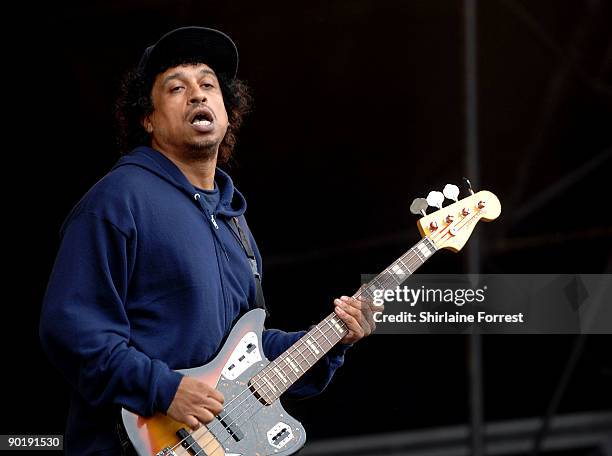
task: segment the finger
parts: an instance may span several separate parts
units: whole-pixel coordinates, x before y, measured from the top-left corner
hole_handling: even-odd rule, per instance
[[[351,315],[345,310],[343,308],[341,304],[338,304],[335,309],[335,311],[339,317],[346,325],[349,331],[360,338],[364,336],[364,332],[362,327],[359,323],[357,319]]]
[[[212,388],[208,391],[207,395],[218,402],[222,404],[224,403],[224,398],[223,394],[219,391],[213,388]]]
[[[383,304],[378,305],[374,304],[370,304],[369,307],[372,312],[384,312],[385,307],[384,306]]]
[[[203,407],[199,407],[195,415],[198,420],[202,423],[206,424],[211,422],[214,418],[214,415],[207,409]]]
[[[353,297],[343,296],[340,299],[340,300],[351,307],[358,310],[361,310],[364,305],[364,303],[360,300]]]
[[[363,314],[365,317],[370,327],[372,333],[373,332],[374,332],[376,327],[376,323],[374,319],[374,312],[381,312],[384,310],[384,306],[381,310],[378,306],[368,305],[364,305],[362,309]]]
[[[201,425],[200,421],[194,416],[192,415],[188,415],[185,420],[184,423],[190,428],[194,431],[198,429]]]
[[[364,307],[364,311],[363,314],[369,326],[370,330],[370,334],[375,331],[376,325],[376,324],[373,317],[373,313],[370,308],[367,305],[365,309]]]
[[[201,405],[203,407],[207,409],[216,415],[220,413],[223,409],[223,404],[211,398],[207,398]]]
[[[344,296],[338,299],[340,300],[340,306],[348,313],[354,317],[358,319],[361,312],[362,303],[356,299]]]
[[[373,300],[370,294],[365,291],[367,285],[365,284],[360,287],[360,288],[356,294],[357,299],[358,299],[364,303],[368,303],[366,304],[371,305],[373,304]]]
[[[343,308],[356,319],[363,330],[365,336],[369,335],[372,331],[370,323],[367,316],[368,306],[365,305],[360,301],[354,298],[344,296],[339,299],[350,307]]]
[[[205,397],[210,397],[220,402],[224,402],[224,397],[222,393],[206,383],[201,381],[196,381],[198,382],[197,386],[200,394]]]

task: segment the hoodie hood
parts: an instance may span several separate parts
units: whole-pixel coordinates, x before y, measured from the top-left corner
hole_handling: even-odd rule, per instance
[[[160,152],[149,147],[141,146],[119,159],[113,169],[125,166],[138,166],[154,174],[170,183],[182,192],[189,198],[197,204],[194,195],[198,192],[178,167],[169,159]],[[238,217],[244,214],[246,210],[246,201],[243,195],[235,188],[232,180],[229,175],[217,167],[215,173],[215,180],[220,193],[220,198],[218,207],[216,213],[229,217]]]

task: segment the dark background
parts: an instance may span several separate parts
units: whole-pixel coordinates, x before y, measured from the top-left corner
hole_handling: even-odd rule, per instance
[[[5,235],[3,433],[62,434],[67,410],[67,389],[59,373],[48,362],[39,347],[37,329],[40,306],[59,241],[58,230],[69,209],[118,159],[113,134],[113,101],[122,73],[137,61],[143,49],[168,30],[182,25],[205,25],[222,29],[236,40],[241,56],[239,76],[252,86],[256,107],[245,124],[230,172],[249,202],[248,218],[264,258],[265,288],[273,326],[289,330],[306,328],[328,314],[333,297],[354,292],[362,274],[380,270],[420,239],[409,207],[412,199],[460,180],[465,173],[465,99],[463,5],[461,1],[358,0],[329,2],[202,2],[130,1],[17,4],[4,17],[13,27],[3,29],[4,91],[3,206]],[[480,173],[472,185],[495,192],[502,202],[502,217],[491,224],[480,224],[483,273],[591,273],[612,272],[612,222],[609,185],[612,168],[612,1],[482,0],[478,3],[478,89]],[[467,423],[469,419],[466,336],[373,336],[350,349],[346,364],[323,395],[307,401],[287,403],[288,410],[304,423],[311,439]],[[486,421],[543,415],[576,337],[572,336],[488,336],[484,338],[484,409]],[[612,353],[610,336],[589,336],[558,412],[563,413],[611,409]],[[426,273],[458,273],[466,270],[466,249],[458,254],[441,252],[419,271]]]

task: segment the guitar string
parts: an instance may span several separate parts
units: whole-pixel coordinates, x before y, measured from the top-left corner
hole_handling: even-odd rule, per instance
[[[235,418],[236,423],[246,413],[251,409],[254,408],[256,409],[243,421],[242,425],[246,424],[248,421],[260,411],[261,411],[264,406],[258,401],[257,403],[248,407],[243,409],[242,413]],[[410,264],[410,267],[414,268],[413,271],[417,269],[424,261],[419,258],[418,255],[415,255],[410,259],[406,261],[415,260],[414,264]],[[222,446],[231,438],[231,435],[225,439],[221,442],[218,443]],[[324,334],[328,334],[327,328]],[[201,451],[206,451],[203,447]],[[199,450],[196,455],[200,454]],[[329,327],[333,330],[333,327]]]
[[[277,375],[278,382],[268,376],[270,375],[262,370],[267,369],[269,372],[269,368],[275,364],[280,367],[279,358],[271,362],[257,374],[262,378],[255,381],[255,388],[263,392],[265,388],[269,388],[269,393],[273,391],[265,383],[264,377],[271,383],[272,383],[277,387],[281,384],[281,380]],[[294,359],[296,351],[306,362],[310,368],[319,360],[309,347],[304,346],[304,350],[299,350],[301,344],[298,344],[289,348],[286,353]],[[251,388],[245,388],[234,398],[228,403],[226,407],[240,398],[245,393],[252,393]],[[196,434],[200,430],[195,430],[176,444],[172,449],[176,448],[184,442],[188,438]],[[250,397],[255,397],[251,394],[248,394],[237,406],[226,414],[230,415],[232,413]],[[311,364],[303,353],[308,352],[315,356],[314,362]],[[196,438],[199,439],[211,432],[215,432],[221,429],[214,429],[214,431],[211,426],[209,426],[207,432]],[[285,361],[285,365],[282,369],[288,368],[289,364],[288,356],[285,355],[281,361]],[[337,336],[337,331],[330,326],[330,327]],[[222,429],[228,430],[228,427],[221,426]],[[303,337],[312,332],[309,330]],[[298,375],[296,381],[300,378]],[[258,386],[257,383],[261,383]],[[214,423],[216,426],[218,423]],[[330,349],[334,346],[332,345]]]
[[[460,221],[465,222],[461,225],[464,226],[472,221],[472,219],[477,215],[475,214],[471,217],[466,217]],[[250,415],[245,419],[243,424],[244,424],[250,420],[253,416],[261,410],[263,406],[257,409]],[[431,237],[443,237],[447,235],[445,234],[449,234],[451,236],[452,236],[450,233],[444,233],[444,230],[442,230],[434,236]],[[236,419],[236,420],[240,419],[240,418],[249,409],[245,409]],[[417,258],[413,257],[414,259],[418,259],[423,264],[429,257],[425,258],[425,260],[423,261]],[[221,444],[222,447],[229,438],[226,438]],[[451,224],[449,224],[448,229],[450,229]],[[199,452],[195,454],[199,454]],[[459,223],[456,224],[459,225]],[[461,228],[460,226],[459,229]]]
[[[414,255],[410,258],[406,260],[408,262],[412,261],[415,263],[410,263],[410,267],[406,266],[410,269],[412,268],[412,271],[415,271],[417,267],[425,261],[420,258],[419,257],[417,252],[413,247],[409,252],[412,251],[414,252]],[[229,415],[232,413],[250,397],[254,397],[252,396],[254,395],[250,394],[239,403],[232,411],[226,413]],[[211,426],[205,433],[200,436],[197,437],[197,439],[200,439],[205,436],[209,433],[216,432],[218,431],[218,429],[214,429],[214,431]],[[191,436],[192,437],[199,431],[197,430],[187,436],[178,443],[173,449],[178,447],[184,440]],[[246,392],[250,392],[250,389],[244,389],[238,396],[230,401],[230,403],[234,402],[236,400]],[[298,351],[300,355],[305,359],[303,360],[307,360],[307,358],[302,354],[306,352],[306,348],[302,351],[297,350],[297,346],[296,348],[292,350],[293,352]],[[272,380],[271,383],[274,383],[276,387],[277,386],[282,383],[280,383],[280,378],[277,384],[273,379],[267,378],[269,381]],[[285,360],[285,366],[286,368],[289,364],[288,360],[283,359],[284,362]],[[243,413],[239,415],[238,419],[245,413],[250,409],[247,408]],[[388,278],[387,283],[391,283],[393,280],[392,278]],[[327,331],[327,329],[326,328],[325,336],[327,336],[327,334],[331,334],[331,331]],[[335,333],[336,331],[332,326],[328,327]],[[384,273],[386,276],[386,270],[379,274],[381,277]],[[270,388],[265,385],[265,380],[263,386],[267,388],[271,391],[273,391]],[[359,291],[356,295],[358,296],[360,294]],[[267,374],[264,374],[264,377],[267,377]],[[312,352],[309,347],[308,351]],[[225,427],[226,431],[229,430],[227,429],[229,428]],[[216,443],[213,441],[208,443]],[[404,256],[408,254],[409,253],[407,252]],[[191,448],[191,445],[188,447],[187,448]],[[330,348],[330,350],[333,346],[333,344]],[[315,358],[316,360],[315,362],[319,360]],[[221,426],[221,428],[224,428],[224,426]],[[193,442],[197,444],[197,441]],[[181,448],[186,448],[182,446],[181,446]],[[259,400],[257,403],[260,404]],[[259,389],[259,385],[257,388]],[[227,439],[223,442],[227,441]],[[276,362],[277,360],[273,361]]]
[[[398,262],[398,261],[402,263],[403,265],[409,269],[411,275],[420,265],[422,265],[429,257],[429,256],[423,259],[418,258],[419,256],[418,252],[415,247],[413,247],[405,254],[400,258],[402,258],[412,251],[414,254],[411,258],[407,259],[407,263],[408,262],[412,260],[417,260],[417,261],[414,265],[410,263],[410,267],[404,263],[401,259],[396,261],[394,264]],[[445,233],[446,230],[450,230],[451,226],[454,224],[452,223],[448,225],[444,228],[444,229],[437,233],[433,233],[431,236],[427,236],[422,240],[427,239],[429,239],[435,241],[434,237],[443,237],[447,234],[450,234],[450,231],[447,233]],[[479,211],[475,213],[470,217],[465,217],[457,221],[457,225],[459,229],[462,228],[458,226],[462,221],[463,222],[463,226],[470,222],[480,211]],[[315,328],[319,330],[324,336],[327,340],[330,345],[330,348],[324,353],[328,353],[326,352],[332,349],[335,344],[332,345],[327,338],[328,330],[324,332],[317,326],[319,325],[315,325]],[[228,405],[230,404],[239,398],[245,392],[250,392],[250,389],[244,389],[241,393],[229,402]],[[255,397],[251,394],[245,398],[230,412],[228,412],[228,415],[234,411],[245,401],[250,397]],[[303,354],[307,350],[299,351],[297,347],[296,347],[292,350],[293,352],[298,351],[301,356],[306,360],[307,359]],[[280,379],[279,378],[279,383],[276,383],[274,379],[268,378],[269,382],[271,379],[270,383],[274,383],[274,387],[279,385],[283,386]],[[191,433],[191,434],[180,441],[174,448],[178,448],[176,447],[181,444],[183,441],[189,437],[194,435],[197,431],[197,430]],[[374,279],[369,283],[371,283],[375,281],[378,277],[386,273],[389,269],[388,267],[386,270],[385,270]],[[203,437],[207,434],[212,432],[212,430],[207,428],[207,432],[206,432],[201,436],[197,437],[197,439],[199,439]],[[282,361],[285,361],[285,368],[289,366],[289,361],[285,359],[288,356],[284,357]],[[385,282],[388,283],[395,283],[395,279],[390,278]],[[353,296],[356,297],[360,296],[363,294],[360,290]],[[336,333],[336,330],[327,322],[328,326],[329,324],[329,329],[332,329],[333,332]],[[240,414],[236,420],[240,418],[247,410],[248,412],[248,408]],[[246,420],[248,421],[254,414],[258,412],[261,408],[257,410]],[[321,358],[316,359],[316,355],[313,356],[315,356],[315,360],[313,364],[320,360]],[[187,449],[191,447],[191,445],[186,448],[181,446],[182,449],[183,447],[187,453]],[[269,367],[273,363],[277,361],[276,359],[275,361],[266,366],[266,368]],[[223,429],[224,427],[227,432],[228,428],[229,427],[221,426]],[[225,443],[231,436],[230,434],[230,437],[226,439],[222,442]],[[265,378],[269,374],[265,373],[267,374],[263,374]],[[309,334],[312,330],[305,334],[305,336]],[[261,404],[261,403],[258,399],[257,404]],[[308,348],[311,353],[312,351],[309,346]],[[298,376],[295,381],[297,381],[300,377]],[[322,321],[326,321],[329,316],[328,317]],[[433,245],[434,249],[435,247],[435,242]],[[365,287],[362,291],[366,291]],[[278,373],[276,376],[278,380]],[[257,374],[261,374],[261,370],[260,372]],[[266,386],[264,380],[264,386]],[[198,441],[194,441],[195,444]],[[279,399],[277,398],[272,401]],[[411,268],[415,268],[413,269],[411,271]],[[273,390],[268,387],[268,389]],[[259,386],[256,387],[259,389]],[[416,268],[414,267],[416,264]],[[331,330],[329,333],[331,334]],[[309,368],[311,367],[313,366],[309,366]],[[195,454],[199,454],[199,451],[198,453]],[[418,241],[421,242],[423,241]]]
[[[320,360],[321,358],[316,359],[316,355],[309,347],[305,346],[303,350],[299,351],[300,345],[295,346],[297,347],[292,347],[287,351],[291,350],[291,355],[293,358],[295,352],[302,356],[307,362],[309,364],[309,368],[313,366],[316,362]],[[246,388],[240,392],[236,398],[232,399],[230,403],[236,400],[246,392],[250,393],[238,404],[231,410],[227,412],[228,417],[231,417],[233,421],[237,421],[244,413],[240,414],[236,419],[230,415],[235,412],[245,401],[252,397],[255,397],[250,389],[251,388]],[[205,433],[198,437],[194,443],[198,443],[197,440],[200,439],[210,433],[212,433],[214,438],[214,432],[218,432],[220,429],[214,429],[213,431],[212,426],[207,429]],[[276,386],[280,391],[279,385],[283,386],[282,380],[276,374],[276,380],[272,378],[267,379]],[[306,360],[309,359],[303,354],[307,352],[314,356],[314,360],[312,364]],[[331,335],[333,331],[333,333],[337,335],[337,331],[331,326],[327,326],[331,331],[326,330],[325,335]],[[210,441],[212,442],[208,442],[202,450],[206,451],[205,447],[209,445],[219,443],[215,440]],[[269,370],[268,367],[277,362],[280,357],[275,360],[267,365],[264,369]],[[285,359],[286,355],[281,361],[285,361],[284,369],[289,366],[289,361]],[[264,387],[269,389],[269,392],[264,394],[268,394],[273,391],[264,382],[263,385]],[[171,449],[174,449],[187,438],[190,436],[187,436],[179,442],[180,443],[176,445]],[[264,376],[268,376],[267,372],[262,374],[263,368],[257,375],[259,374]],[[221,426],[221,429],[225,429],[229,433],[229,427]],[[191,436],[193,437],[198,431],[198,430],[192,432]],[[186,447],[180,446],[185,449],[191,448],[193,444]],[[223,441],[222,444],[231,438],[231,433],[230,436]],[[254,406],[248,406],[245,411],[247,411]],[[261,385],[256,388],[263,391],[264,388],[260,388]],[[330,347],[328,351],[335,346],[330,344]],[[257,404],[261,405],[261,401],[257,400]],[[270,403],[274,402],[277,399],[272,399]],[[296,375],[297,377],[295,381],[301,377]],[[272,397],[276,393],[272,393]],[[280,367],[280,363],[276,363],[279,365]],[[311,333],[309,331],[307,334]],[[307,335],[305,334],[303,337]]]
[[[404,266],[407,267],[413,271],[415,271],[422,263],[423,265],[424,260],[420,258],[419,257],[417,253],[414,249],[414,248],[410,250],[414,252],[414,255],[410,258],[405,261],[410,264],[408,265]],[[326,321],[326,322],[328,326],[325,328],[325,332],[321,331],[320,328],[318,330],[323,334],[323,338],[327,338],[327,336],[332,334],[332,332],[336,335],[337,335],[337,331],[327,320],[331,317],[329,316],[328,317],[322,321]],[[250,397],[253,397],[252,393],[251,395],[247,395],[247,397],[242,400],[232,411],[228,412],[228,415],[232,413]],[[301,356],[306,360],[307,358],[303,355],[307,350],[305,349],[301,351],[297,350],[297,348],[292,351],[298,351]],[[282,380],[278,379],[278,384],[273,378],[271,382],[272,384],[273,382],[275,386],[282,385],[281,381]],[[249,408],[247,408],[236,418],[233,420],[237,420],[249,410]],[[212,430],[212,427],[209,431],[198,437],[196,438],[199,439],[203,437],[209,432],[214,432],[217,430]],[[285,361],[285,367],[289,367],[289,362],[286,358],[280,361]],[[245,391],[250,391],[246,389],[236,397],[236,398],[232,400],[232,402],[242,395]],[[330,348],[328,349],[330,349],[336,344],[332,345],[328,339],[328,344],[330,344]],[[361,293],[357,292],[355,296],[359,296]],[[266,386],[264,381],[264,386],[272,391],[269,387]],[[389,279],[389,283],[391,283],[392,279]],[[308,351],[313,352],[308,347]],[[260,404],[259,400],[256,404]],[[194,431],[193,435],[198,431]],[[385,274],[385,272],[384,272],[379,275]],[[334,315],[335,317],[335,314],[330,314],[330,315]],[[312,331],[314,334],[314,328]],[[311,331],[308,331],[310,332],[306,334],[309,334]],[[273,363],[277,361],[276,359]],[[215,443],[213,442],[208,442],[211,443]],[[318,325],[314,327],[316,328]],[[315,362],[319,360],[317,358],[317,360]],[[223,443],[225,443],[226,439]],[[203,450],[205,451],[204,447]],[[321,340],[323,339],[318,339]],[[269,364],[268,367],[270,366]]]
[[[242,408],[242,412],[237,416],[232,417],[232,421],[239,427],[245,425],[248,419],[241,423],[239,421],[245,413],[254,408],[255,408],[255,412],[251,416],[251,417],[264,408],[266,405],[261,403],[256,397],[254,403]],[[229,440],[233,438],[231,434],[222,441],[214,440],[205,445],[207,446],[211,444],[211,443],[216,444],[222,447]],[[254,395],[248,396],[229,413],[235,413],[233,412],[241,406],[244,401],[250,398],[254,398]],[[313,355],[315,354],[311,350],[306,347],[299,353],[306,359],[302,353],[308,352]],[[332,334],[332,332],[337,334],[331,326],[326,330],[326,334]],[[269,405],[271,404],[279,398],[280,394],[276,398],[270,397]],[[205,447],[200,450],[207,452]],[[200,451],[194,454],[197,455],[201,455]],[[315,358],[315,360],[313,364],[320,360]],[[277,386],[282,384],[278,383]],[[333,347],[333,345],[329,348]]]
[[[325,332],[321,331],[319,327],[318,330],[324,335],[325,339],[327,335],[332,333],[332,331],[337,334],[335,329],[331,326],[329,322],[325,318],[326,323],[330,326],[326,327],[326,328]],[[406,261],[412,260],[416,260],[415,264],[410,264],[410,267],[414,268],[413,270],[417,270],[414,266],[418,267],[418,263],[423,263],[423,259],[422,261],[418,256],[419,255],[413,255],[411,259],[410,259]],[[250,397],[253,397],[252,393],[251,395],[247,395],[247,397],[241,401],[241,403],[236,406],[232,411],[228,412],[228,416],[232,413]],[[233,419],[237,421],[238,420],[254,406],[249,406],[251,407],[246,408],[238,417]],[[302,354],[306,352],[306,348],[302,351],[295,349],[294,348],[293,352],[298,351],[301,356],[306,360],[307,358]],[[207,433],[212,432],[212,428],[205,433],[196,439],[200,439],[206,435]],[[275,383],[275,387],[281,384],[279,379],[279,383],[276,383],[273,378],[271,383]],[[285,366],[286,368],[289,364],[288,360],[283,359],[284,362],[285,360]],[[212,443],[214,444],[218,442],[212,441],[205,445],[205,447],[211,444]],[[224,443],[231,438],[231,434],[230,437],[227,438],[221,443],[225,444]],[[251,415],[251,417],[261,409],[261,406],[260,409],[255,410],[255,413]],[[330,343],[330,349],[334,346]],[[202,448],[202,451],[206,451],[206,448]],[[239,394],[239,396],[243,394],[245,390],[243,392]],[[258,400],[256,404],[261,404]],[[270,393],[272,391],[269,387],[267,388],[270,389]],[[309,347],[309,352],[310,350],[312,354],[312,352]],[[195,433],[195,431],[192,435],[192,437]],[[276,359],[273,363],[277,361]],[[311,331],[314,332],[314,329]],[[315,358],[316,360],[316,356],[315,354]],[[319,360],[317,358],[317,360],[315,362]],[[266,386],[265,384],[264,382],[264,386]],[[188,448],[192,446],[190,444],[190,446]]]

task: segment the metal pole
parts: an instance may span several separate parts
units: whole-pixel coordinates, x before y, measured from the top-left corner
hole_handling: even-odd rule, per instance
[[[586,338],[586,334],[579,334],[576,339],[570,356],[564,369],[563,373],[554,393],[542,422],[542,425],[536,434],[532,454],[534,456],[538,456],[541,452],[544,440],[550,430],[552,421],[557,411],[573,373],[584,349]]]
[[[475,185],[479,185],[478,117],[477,76],[477,26],[476,19],[477,5],[476,0],[465,0],[464,9],[465,49],[464,53],[465,79],[466,158],[465,165],[466,175]],[[476,331],[469,336],[468,369],[469,399],[472,456],[484,456],[483,426],[484,422],[483,411],[484,406],[482,367],[482,336]],[[473,233],[468,249],[468,272],[474,274],[480,273],[480,243],[477,233]]]

